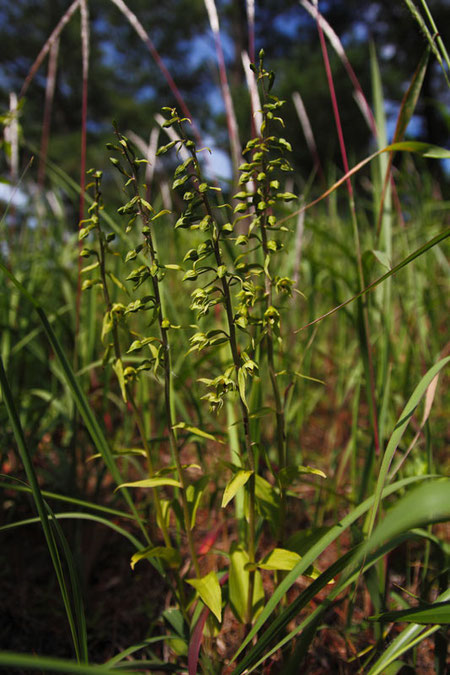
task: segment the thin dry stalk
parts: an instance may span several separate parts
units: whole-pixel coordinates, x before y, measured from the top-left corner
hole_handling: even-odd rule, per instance
[[[251,62],[255,62],[255,4],[254,0],[246,0],[246,7],[248,27],[248,34],[249,54]]]
[[[48,149],[51,121],[51,116],[55,89],[59,47],[59,38],[57,38],[50,48],[47,75],[44,111],[41,139],[40,154],[38,172],[38,185],[41,190],[44,186]]]
[[[344,48],[339,38],[334,30],[318,10],[317,6],[317,2],[312,3],[307,0],[300,0],[300,3],[309,14],[320,24],[321,28],[326,35],[330,43],[343,64],[346,71],[354,87],[354,98],[363,116],[375,139],[378,139],[378,131],[372,110],[363,91],[360,83],[347,56]],[[401,222],[403,222],[402,211],[392,171],[390,171],[390,178],[392,193],[398,216]]]
[[[252,137],[259,135],[263,119],[261,109],[262,111],[256,80],[253,72],[250,68],[251,61],[247,52],[243,51],[241,55],[242,62],[246,79],[247,87],[249,91],[252,111]]]
[[[336,53],[342,62],[355,89],[355,99],[360,109],[362,114],[375,137],[377,136],[377,129],[373,113],[368,103],[358,79],[348,58],[341,42],[334,30],[313,4],[307,0],[300,0],[300,3],[309,14],[316,20],[327,37]]]
[[[295,239],[295,250],[294,265],[293,276],[294,286],[297,287],[298,285],[300,274],[300,267],[304,234],[304,230],[305,212],[303,211],[298,214],[297,221]]]
[[[295,108],[301,124],[308,148],[313,158],[314,166],[323,181],[325,181],[325,178],[313,132],[308,115],[301,96],[299,92],[294,92],[292,96]]]
[[[159,53],[150,37],[135,14],[130,10],[123,0],[111,0],[127,19],[138,35],[147,47],[167,82],[171,91],[178,102],[183,113],[187,117],[191,120],[192,127],[198,143],[203,145],[201,136],[192,116],[176,84],[164,63]]]
[[[18,99],[16,93],[11,91],[9,99],[10,122],[5,128],[4,135],[5,133],[5,140],[10,143],[11,152],[9,160],[11,184],[14,186],[18,180],[19,168],[19,154],[18,150],[19,146],[17,113]]]
[[[241,149],[236,118],[227,77],[225,62],[220,35],[219,21],[214,0],[204,0],[214,38],[218,64],[221,89],[226,111],[226,115],[227,125],[231,148],[233,169],[234,176],[237,176],[237,172],[241,156]]]
[[[29,71],[22,86],[19,96],[19,100],[24,96],[35,75],[42,63],[45,57],[50,50],[55,41],[59,38],[64,27],[81,4],[81,0],[75,0],[67,10],[60,20],[55,28],[45,43]]]
[[[361,304],[364,349],[366,350],[368,371],[368,392],[370,415],[372,424],[375,452],[379,455],[380,449],[378,426],[378,419],[375,390],[375,380],[367,305],[364,299]],[[349,167],[344,137],[330,63],[324,35],[319,18],[319,14],[316,10],[318,32],[331,99],[344,170],[345,174],[349,174]],[[357,221],[353,187],[350,177],[348,175],[346,182],[352,219],[353,233],[356,252],[356,257],[360,291],[364,289],[365,285]]]

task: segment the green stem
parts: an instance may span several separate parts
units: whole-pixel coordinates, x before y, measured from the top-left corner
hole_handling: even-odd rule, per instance
[[[256,540],[255,533],[256,529],[255,478],[255,460],[250,433],[250,421],[247,406],[239,392],[239,397],[244,430],[245,449],[249,467],[252,473],[246,485],[248,490],[249,500],[248,532],[249,538],[248,547],[249,563],[255,563]],[[229,344],[237,378],[241,363],[238,346],[232,301],[227,275],[221,277],[222,291],[227,319]],[[215,218],[206,193],[198,191],[203,203],[206,213],[210,216],[213,251],[218,268],[224,265],[224,261],[222,255],[219,242],[220,238],[220,228]],[[249,574],[249,585],[247,603],[247,623],[250,627],[252,620],[252,613],[255,578],[255,573],[253,569]],[[189,150],[194,160],[195,181],[199,184],[203,183],[203,178],[195,149],[191,146]],[[183,139],[187,140],[184,131],[180,123],[180,133]]]
[[[201,576],[190,520],[189,507],[186,495],[187,483],[185,474],[181,462],[176,433],[174,427],[171,396],[172,386],[170,349],[167,321],[163,314],[159,284],[156,271],[152,276],[152,285],[157,311],[160,334],[163,348],[164,390],[165,409],[171,453],[176,466],[179,481],[181,485],[181,500],[185,524],[185,529],[192,563],[197,577]],[[121,150],[131,170],[131,178],[134,194],[137,199],[137,206],[139,215],[145,227],[144,235],[148,248],[151,263],[159,270],[158,256],[154,244],[148,214],[142,202],[139,190],[136,170],[126,148],[121,143]]]

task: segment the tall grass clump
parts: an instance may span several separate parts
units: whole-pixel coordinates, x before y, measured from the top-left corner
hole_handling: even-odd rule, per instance
[[[1,225],[11,233],[2,245],[1,421],[3,430],[0,533],[16,546],[27,526],[41,524],[60,594],[48,603],[50,622],[64,611],[72,651],[34,654],[0,651],[0,667],[66,673],[162,672],[190,673],[315,672],[327,643],[326,663],[340,672],[391,673],[416,666],[424,651],[433,656],[436,672],[445,672],[447,648],[444,627],[449,622],[448,553],[444,529],[450,518],[450,484],[444,468],[445,416],[439,381],[450,360],[443,336],[447,264],[443,247],[450,231],[431,195],[433,186],[424,161],[450,158],[449,150],[404,138],[430,61],[428,51],[420,61],[401,104],[394,139],[388,144],[380,71],[372,49],[373,114],[338,38],[311,2],[301,3],[316,20],[344,170],[339,179],[325,177],[311,133],[308,142],[328,187],[315,192],[314,175],[301,187],[290,160],[293,149],[285,136],[285,101],[277,98],[274,73],[266,68],[263,49],[249,72],[255,133],[242,147],[231,102],[215,4],[206,3],[216,43],[234,167],[231,191],[211,177],[204,147],[185,107],[164,106],[159,121],[170,142],[160,143],[152,159],[171,184],[150,184],[149,157],[130,140],[134,135],[115,125],[107,149],[114,176],[95,168],[83,173],[81,188],[47,159],[47,130],[39,171],[41,189],[30,214],[5,213]],[[108,540],[114,558],[125,555],[133,576],[120,567],[134,613],[146,606],[146,623],[129,637],[124,629],[108,653],[93,650],[94,636],[103,630],[92,617],[89,599],[89,571]],[[325,38],[343,61],[376,142],[374,153],[351,168]],[[68,231],[62,195],[78,201],[81,216],[77,235]],[[137,18],[124,3],[113,0],[151,50],[155,48]],[[444,68],[448,55],[433,24],[429,47]],[[69,12],[81,8],[85,59],[89,40],[87,2],[74,2]],[[84,60],[82,157],[85,150],[88,67]],[[370,195],[360,207],[357,180],[364,169]],[[46,49],[56,59],[55,41],[72,14],[68,14]],[[105,182],[114,183],[122,205],[116,209]],[[433,21],[425,1],[424,17],[414,8],[417,22]],[[106,589],[101,603],[112,607],[118,599]],[[44,165],[53,188],[43,193]],[[310,127],[302,102],[299,111],[305,128]],[[248,17],[254,17],[254,3],[247,3]],[[3,119],[11,130],[11,113]]]

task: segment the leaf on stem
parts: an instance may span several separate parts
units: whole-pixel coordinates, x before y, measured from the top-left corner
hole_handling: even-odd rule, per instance
[[[194,587],[204,604],[207,606],[220,622],[222,617],[222,596],[221,589],[217,575],[213,570],[205,576],[199,579],[190,579],[185,581]]]

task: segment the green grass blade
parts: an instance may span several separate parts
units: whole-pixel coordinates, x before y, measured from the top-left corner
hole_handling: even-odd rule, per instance
[[[116,465],[111,451],[101,428],[93,413],[88,401],[80,387],[76,377],[60,343],[48,320],[44,311],[39,303],[4,265],[0,261],[0,268],[14,284],[21,293],[25,297],[32,303],[43,325],[45,332],[63,370],[66,381],[70,389],[78,409],[85,423],[97,450],[101,454],[104,461],[115,481],[118,485],[124,482],[119,470]],[[148,533],[127,489],[122,491],[126,501],[147,541],[150,545]]]
[[[446,48],[436,24],[427,4],[426,0],[421,0],[422,5],[431,27],[433,31],[433,35],[435,36],[437,44],[441,51],[443,57],[446,63],[448,68],[450,69],[450,58]]]
[[[271,596],[252,629],[246,637],[232,659],[235,660],[260,629],[273,613],[277,605],[281,600],[300,575],[304,573],[310,565],[314,564],[319,555],[348,528],[370,509],[373,505],[374,501],[373,495],[357,506],[357,507],[346,516],[336,525],[329,529],[321,539],[304,555],[302,559],[291,572],[287,574]],[[395,493],[410,484],[431,477],[427,476],[418,477],[414,476],[397,482],[387,487],[383,490],[383,498]]]
[[[135,537],[129,532],[112,521],[97,515],[93,514],[78,512],[64,512],[60,513],[52,514],[52,519],[60,520],[69,519],[74,519],[90,521],[98,523],[110,528],[124,537],[138,550],[144,549],[146,547]],[[0,532],[3,531],[9,530],[39,522],[39,518],[34,517],[14,522],[0,527]]]
[[[419,527],[425,524],[446,521],[450,519],[450,479],[434,479],[410,491],[397,502],[388,512],[383,520],[366,543],[358,548],[356,552],[347,562],[347,570],[330,592],[326,600],[304,621],[279,642],[255,664],[248,672],[252,672],[264,660],[277,651],[320,617],[341,592],[357,579],[359,575],[358,565],[364,560],[364,571],[370,568],[378,560],[388,552],[410,537],[417,534],[407,532],[415,527]],[[256,645],[234,671],[232,675],[238,675],[254,661],[253,654],[258,651],[259,639]],[[248,641],[247,637],[237,655]],[[271,631],[269,627],[267,634]]]
[[[10,668],[18,668],[36,670],[43,672],[55,672],[64,674],[85,675],[117,675],[117,669],[111,668],[101,665],[95,665],[81,664],[68,660],[55,658],[22,654],[14,652],[0,651],[0,665]],[[125,675],[130,675],[135,674],[139,671],[126,669],[119,671]]]
[[[422,605],[405,610],[400,610],[381,613],[369,618],[371,621],[417,623],[424,625],[431,624],[450,624],[450,602],[442,602],[435,602],[430,606],[426,605]]]
[[[41,495],[47,499],[52,499],[66,503],[73,504],[85,508],[106,513],[112,516],[117,517],[134,520],[134,517],[129,513],[76,498],[70,497],[49,491],[41,490]],[[13,490],[17,492],[32,492],[31,488],[25,484],[18,485],[5,481],[0,481],[0,488],[4,488],[9,490]],[[12,476],[3,476],[11,480]],[[1,477],[4,474],[0,474]]]
[[[403,435],[416,409],[430,384],[434,378],[450,361],[450,356],[440,360],[426,373],[417,386],[403,410],[388,443],[386,450],[384,454],[375,490],[374,499],[374,503],[370,515],[368,525],[368,535],[371,535],[380,503],[383,489],[392,459]]]
[[[71,631],[78,662],[87,659],[85,627],[84,619],[78,625],[78,631],[72,611],[68,590],[55,539],[48,519],[47,508],[41,493],[31,458],[25,440],[24,434],[7,379],[2,360],[0,358],[0,382],[4,401],[13,430],[19,452],[32,492],[35,504],[42,527],[59,585]],[[67,550],[64,548],[68,565],[70,566],[71,556],[67,557]],[[80,594],[73,587],[74,596],[79,598]]]
[[[413,624],[408,626],[398,635],[394,639],[383,652],[381,656],[371,668],[367,675],[381,675],[389,665],[424,639],[439,630],[440,626],[434,626],[428,629],[424,630],[423,625],[417,624]],[[436,602],[445,602],[450,600],[450,589],[449,589],[437,597]]]
[[[367,293],[372,291],[380,284],[427,251],[441,242],[450,236],[450,228],[448,228],[434,237],[425,244],[417,249],[396,265],[391,270],[374,281],[361,291],[352,297],[330,310],[324,314],[298,329],[296,332],[302,331],[316,324],[326,318],[330,316]]]

